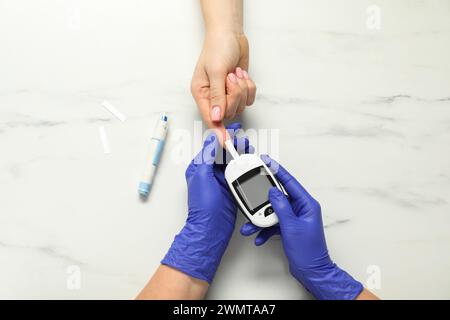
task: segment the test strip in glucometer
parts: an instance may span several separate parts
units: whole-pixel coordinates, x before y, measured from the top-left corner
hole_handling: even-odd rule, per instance
[[[237,159],[239,156],[239,155],[235,148],[232,140],[228,134],[227,135],[227,140],[225,141],[225,145],[228,151],[231,155],[233,159]]]

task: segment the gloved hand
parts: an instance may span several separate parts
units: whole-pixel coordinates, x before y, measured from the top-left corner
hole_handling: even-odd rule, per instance
[[[225,155],[216,136],[212,134],[207,137],[200,153],[192,160],[186,171],[186,179],[188,187],[188,204],[189,210],[186,224],[174,240],[169,250],[161,263],[179,270],[191,276],[211,283],[230,239],[234,229],[237,209],[235,201],[230,192],[224,176],[225,161]],[[239,152],[252,152],[253,148],[249,144],[247,138],[234,138],[235,149]],[[238,122],[226,128],[232,137],[234,132],[242,127]]]
[[[279,225],[263,229],[257,227],[250,223],[245,224],[241,229],[241,234],[247,236],[260,231],[255,240],[255,245],[261,245],[275,234],[281,234],[282,244],[289,263],[290,272],[300,283],[318,299],[355,299],[363,289],[362,284],[355,280],[332,261],[328,253],[324,232],[321,214],[321,209],[319,203],[303,188],[299,182],[274,160],[267,156],[261,156],[263,160],[283,185],[290,198],[288,198],[276,188],[272,187],[269,192],[269,199],[279,219]]]

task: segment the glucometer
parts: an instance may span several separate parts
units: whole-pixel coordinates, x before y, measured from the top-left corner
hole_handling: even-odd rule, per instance
[[[235,149],[232,141],[228,139],[225,142],[226,148],[233,158],[226,167],[225,172],[225,178],[232,193],[240,209],[249,220],[255,225],[259,227],[269,227],[278,223],[278,219],[270,203],[268,196],[268,192],[271,187],[276,187],[286,194],[283,187],[263,161],[257,156],[253,154],[245,154],[239,155]]]

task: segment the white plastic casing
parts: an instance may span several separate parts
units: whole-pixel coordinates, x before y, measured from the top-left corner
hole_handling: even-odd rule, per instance
[[[252,215],[241,200],[237,193],[233,184],[234,181],[247,172],[259,167],[263,166],[266,170],[268,174],[272,178],[278,189],[285,193],[284,189],[263,161],[257,156],[253,154],[243,154],[238,157],[230,161],[225,170],[225,178],[231,191],[241,210],[253,224],[259,227],[269,227],[278,223],[278,219],[275,212],[267,216],[264,215],[264,211],[269,207],[271,207],[270,203],[261,208]]]

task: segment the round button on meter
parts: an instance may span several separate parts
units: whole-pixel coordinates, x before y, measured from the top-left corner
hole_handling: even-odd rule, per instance
[[[264,212],[264,216],[266,216],[266,217],[274,213],[274,211],[272,207],[270,206],[266,208]]]

